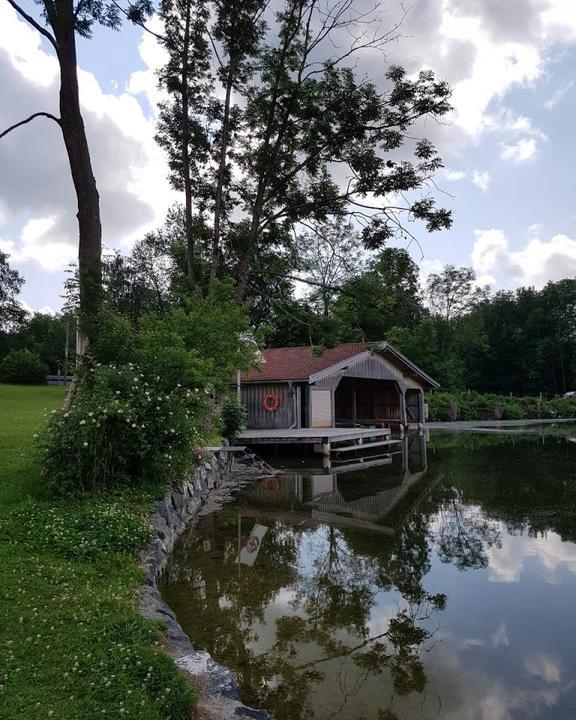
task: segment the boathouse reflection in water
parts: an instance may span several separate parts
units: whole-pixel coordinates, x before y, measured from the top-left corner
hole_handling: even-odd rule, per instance
[[[426,682],[420,651],[432,639],[431,617],[446,606],[444,594],[428,594],[420,583],[429,566],[423,519],[402,526],[402,509],[410,509],[426,489],[426,444],[423,435],[406,438],[396,456],[371,460],[369,469],[347,465],[337,472],[319,469],[271,478],[250,489],[237,504],[205,518],[178,547],[167,573],[164,594],[198,647],[204,648],[236,671],[245,703],[268,708],[276,720],[329,717],[327,706],[341,718],[353,718],[359,694],[371,699],[383,673],[387,673],[391,692],[400,695],[423,690]],[[241,565],[237,562],[254,536],[253,528],[267,526],[256,562]],[[388,607],[385,627],[377,618],[384,598]]]
[[[255,487],[251,495],[252,504],[298,509],[313,520],[331,525],[376,531],[391,534],[392,530],[385,525],[386,517],[402,506],[408,497],[412,499],[427,471],[426,439],[424,434],[414,434],[404,438],[396,452],[377,455],[369,455],[353,460],[339,461],[337,457],[321,469],[313,467],[298,471],[285,469],[285,475],[267,480]]]

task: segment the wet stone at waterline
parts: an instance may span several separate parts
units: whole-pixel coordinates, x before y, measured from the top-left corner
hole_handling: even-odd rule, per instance
[[[379,720],[438,718],[454,720],[515,719],[571,720],[576,717],[576,449],[567,430],[557,433],[511,435],[433,434],[427,444],[418,436],[411,437],[396,454],[364,470],[348,462],[322,469],[307,455],[289,458],[292,468],[249,487],[219,511],[207,515],[179,540],[160,589],[195,645],[235,672],[243,702],[252,707],[265,707],[276,720],[316,719]],[[278,468],[285,460],[272,456],[267,460]]]

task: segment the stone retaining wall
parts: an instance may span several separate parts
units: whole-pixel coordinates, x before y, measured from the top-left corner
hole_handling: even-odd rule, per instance
[[[195,687],[203,688],[198,701],[205,716],[220,720],[236,718],[253,718],[257,720],[271,720],[266,710],[254,710],[243,705],[240,700],[238,685],[233,672],[217,663],[205,652],[195,650],[188,636],[184,633],[173,612],[162,598],[157,586],[158,578],[165,567],[178,536],[200,516],[219,509],[239,484],[231,480],[226,467],[226,454],[216,449],[211,457],[194,470],[191,476],[169,490],[161,501],[157,503],[151,521],[155,536],[141,558],[141,565],[146,573],[146,583],[141,589],[139,610],[145,617],[165,622],[166,629],[163,633],[168,652],[182,670],[193,678]]]

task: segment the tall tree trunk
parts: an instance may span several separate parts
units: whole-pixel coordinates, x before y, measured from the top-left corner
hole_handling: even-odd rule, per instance
[[[251,225],[247,245],[240,258],[235,299],[238,305],[245,301],[247,291],[251,257],[258,240],[261,222],[265,204],[265,196],[271,167],[270,149],[281,88],[282,75],[284,70],[284,65],[290,45],[296,37],[302,15],[302,6],[295,2],[291,8],[290,14],[283,42],[276,65],[276,72],[270,97],[270,104],[262,144],[258,151],[260,155],[260,164],[256,196],[252,213]],[[284,131],[289,112],[288,110],[277,136],[273,154],[274,157],[279,149],[281,137]],[[291,26],[296,15],[298,20],[295,26]]]
[[[189,285],[193,288],[195,281],[194,254],[195,247],[192,210],[192,186],[190,174],[190,150],[189,143],[190,139],[189,126],[188,68],[188,60],[190,44],[190,27],[191,23],[190,8],[190,2],[186,2],[186,9],[184,39],[184,45],[182,53],[181,92],[182,126],[182,161],[185,197],[185,226],[187,249],[187,272]]]
[[[84,124],[80,108],[77,69],[75,34],[71,19],[68,27],[56,33],[58,44],[58,56],[60,67],[60,122],[78,204],[79,248],[78,256],[79,270],[80,316],[80,355],[84,353],[89,339],[94,330],[94,322],[100,308],[102,296],[102,279],[101,256],[102,234],[100,215],[99,196],[92,166]]]
[[[248,286],[248,281],[251,252],[247,249],[241,256],[238,268],[238,278],[235,296],[235,300],[238,305],[242,304],[246,298]]]
[[[250,268],[250,261],[253,250],[258,240],[260,221],[263,209],[264,189],[264,185],[261,178],[253,212],[250,230],[246,247],[241,254],[238,269],[238,276],[235,296],[235,300],[238,305],[242,304],[246,298]]]
[[[219,251],[221,231],[221,220],[223,204],[224,181],[226,170],[226,163],[229,139],[231,97],[234,77],[234,67],[233,62],[231,59],[227,78],[224,108],[224,115],[222,125],[222,132],[215,202],[212,249],[210,279],[210,287],[212,287],[214,281],[217,273],[219,261]]]

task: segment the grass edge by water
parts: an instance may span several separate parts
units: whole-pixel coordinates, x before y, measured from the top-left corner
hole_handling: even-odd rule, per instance
[[[130,494],[115,493],[64,501],[51,500],[43,490],[40,472],[33,454],[33,436],[45,422],[44,415],[61,406],[65,389],[57,387],[25,387],[0,385],[0,524],[4,527],[0,541],[0,561],[3,565],[3,583],[0,590],[0,716],[4,720],[44,719],[81,720],[87,717],[117,717],[150,720],[183,720],[191,715],[194,693],[171,659],[161,651],[158,626],[137,614],[137,589],[143,578],[137,562],[138,551],[148,539],[145,530],[151,501],[157,496],[158,488]]]

